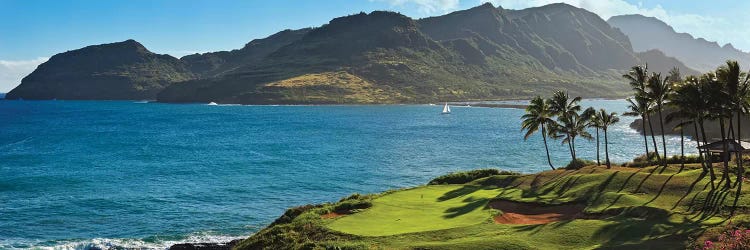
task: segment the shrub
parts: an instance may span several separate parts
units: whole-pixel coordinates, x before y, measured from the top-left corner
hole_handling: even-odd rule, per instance
[[[707,240],[703,241],[702,248],[696,248],[705,250],[716,249],[736,250],[745,249],[750,249],[750,230],[746,229],[734,229],[727,227],[727,230],[724,231],[712,240]]]
[[[597,164],[593,161],[580,159],[575,159],[577,160],[571,160],[564,168],[568,170],[574,170],[579,169],[585,166],[589,165],[593,165]]]
[[[660,163],[655,152],[650,152],[648,158],[644,155],[640,155],[629,162],[622,165],[628,167],[645,167],[653,165],[659,165]],[[698,155],[687,155],[683,157],[686,164],[701,163],[704,159]],[[674,155],[667,158],[667,164],[681,164],[683,159],[681,155]],[[722,161],[720,157],[715,155],[710,159],[714,162]]]
[[[361,209],[365,209],[371,207],[372,205],[371,201],[367,200],[357,199],[348,199],[350,200],[345,200],[336,204],[333,209],[336,213],[340,213],[340,214],[353,212],[355,210]]]
[[[482,178],[495,175],[521,175],[515,172],[509,171],[502,171],[495,169],[478,169],[476,170],[467,171],[459,172],[455,172],[435,178],[428,183],[428,185],[453,184],[463,184]]]
[[[270,226],[289,223],[291,222],[297,217],[303,213],[312,209],[322,207],[322,205],[315,205],[307,204],[309,205],[300,206],[291,208],[286,210],[284,214],[275,220]]]

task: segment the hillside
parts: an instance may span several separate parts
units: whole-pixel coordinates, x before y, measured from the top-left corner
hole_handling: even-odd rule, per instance
[[[392,12],[363,13],[334,19],[328,24],[310,31],[299,39],[270,54],[258,64],[245,65],[225,73],[221,77],[195,80],[173,85],[159,95],[159,101],[168,102],[287,103],[388,103],[483,99],[521,98],[548,93],[555,89],[563,88],[583,96],[622,96],[627,88],[619,78],[619,72],[638,62],[625,36],[610,27],[599,17],[585,10],[563,5],[556,5],[528,10],[529,16],[546,15],[557,18],[551,22],[529,24],[534,18],[512,17],[503,9],[485,4],[474,8],[441,16],[417,20]],[[361,81],[364,87],[355,87],[329,77],[334,75]],[[572,31],[581,36],[566,37]],[[566,26],[560,26],[562,20],[568,20]],[[594,23],[582,27],[579,23]],[[305,81],[305,84],[287,84]]]
[[[91,46],[58,54],[52,57],[23,79],[20,85],[5,95],[7,99],[81,99],[90,100],[141,99],[155,99],[157,93],[171,83],[191,79],[193,75],[182,61],[168,55],[160,55],[151,52],[133,39],[121,42]]]
[[[553,90],[565,89],[576,95],[586,97],[622,97],[629,93],[627,84],[620,76],[634,64],[650,62],[653,69],[681,66],[680,62],[661,53],[635,53],[627,36],[593,13],[565,4],[555,4],[521,10],[506,10],[487,3],[476,7],[439,16],[416,20],[394,12],[378,11],[335,18],[325,25],[315,28],[282,31],[268,37],[251,41],[241,49],[189,55],[179,59],[152,53],[133,40],[117,43],[92,46],[56,55],[23,80],[21,85],[9,93],[9,99],[156,99],[161,102],[211,102],[249,104],[416,103],[521,98],[550,94]]]
[[[614,27],[619,29],[629,37],[635,51],[640,52],[657,49],[685,63],[689,67],[704,72],[715,69],[727,60],[737,60],[740,64],[745,65],[750,63],[750,54],[739,50],[728,44],[721,46],[715,42],[709,41],[702,38],[695,38],[691,35],[687,33],[678,33],[670,26],[657,18],[638,15],[624,15],[620,16],[613,16],[607,22]]]
[[[710,190],[708,178],[696,164],[683,169],[675,165],[664,169],[658,167],[638,168],[615,167],[611,169],[590,166],[577,170],[557,170],[525,175],[500,172],[493,175],[474,175],[482,178],[471,180],[471,174],[461,173],[438,178],[429,185],[371,195],[353,195],[334,203],[296,207],[288,210],[271,225],[234,246],[239,249],[460,249],[691,249],[709,239],[715,240],[717,233],[725,230],[734,195],[732,190]],[[750,201],[744,188],[737,213],[732,219],[732,226],[749,226],[750,218],[746,213]]]

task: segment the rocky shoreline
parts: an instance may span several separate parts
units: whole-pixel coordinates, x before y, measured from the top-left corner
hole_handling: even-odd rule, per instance
[[[173,250],[230,250],[241,241],[244,239],[236,239],[229,242],[223,243],[182,243],[173,245],[168,249]]]

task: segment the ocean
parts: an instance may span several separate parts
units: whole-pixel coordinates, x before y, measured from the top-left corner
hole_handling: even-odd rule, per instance
[[[290,207],[312,203],[331,202],[353,193],[369,193],[424,184],[434,177],[453,171],[483,168],[494,168],[529,173],[548,169],[541,137],[537,134],[525,141],[520,126],[521,109],[466,107],[453,106],[451,115],[441,115],[442,105],[259,106],[152,103],[129,101],[0,101],[0,248],[60,248],[77,249],[122,247],[163,248],[182,242],[221,242],[248,236],[271,222]],[[634,118],[624,117],[610,131],[610,158],[619,164],[643,153],[643,138],[628,126]],[[549,141],[553,163],[560,167],[570,160],[568,148],[557,141]],[[622,113],[626,106],[625,100],[584,100],[583,104]],[[578,140],[579,158],[595,159],[594,142]],[[679,137],[668,136],[669,154],[679,154]],[[688,140],[687,153],[696,153],[694,142]]]

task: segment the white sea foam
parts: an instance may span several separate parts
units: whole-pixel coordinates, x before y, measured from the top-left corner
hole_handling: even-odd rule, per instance
[[[0,240],[0,249],[31,249],[54,250],[77,250],[100,249],[168,249],[171,245],[186,243],[213,243],[220,244],[227,243],[233,240],[244,238],[247,236],[216,235],[209,233],[195,233],[181,239],[167,239],[161,240],[160,237],[149,237],[148,240],[144,239],[112,238],[97,238],[86,240],[63,240],[51,242],[44,242],[36,241],[36,242],[9,240]]]

